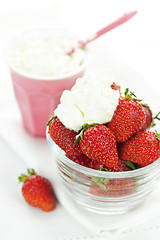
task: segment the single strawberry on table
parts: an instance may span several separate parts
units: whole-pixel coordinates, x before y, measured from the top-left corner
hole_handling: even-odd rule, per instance
[[[138,133],[120,146],[119,149],[119,155],[122,160],[124,160],[139,164],[142,167],[146,166],[152,163],[157,160],[160,156],[160,134],[149,131],[146,130]]]
[[[75,138],[77,134],[78,133],[65,127],[58,118],[53,117],[48,123],[49,128],[48,132],[55,143],[63,150],[67,153],[69,154],[76,155],[81,155],[82,153],[81,149],[80,148],[79,144],[75,144]]]
[[[144,124],[145,120],[145,114],[141,105],[136,98],[132,97],[135,96],[134,93],[129,94],[129,90],[127,88],[125,92],[125,97],[120,97],[118,106],[117,107],[115,111],[112,119],[107,125],[111,130],[114,134],[117,142],[124,142],[135,134],[141,127]]]
[[[110,168],[117,164],[118,160],[117,146],[116,143],[115,137],[111,130],[107,127],[101,124],[99,125],[92,126],[86,125],[87,130],[84,129],[80,141],[80,147],[82,151],[85,155],[91,159],[99,162]]]
[[[48,179],[45,178],[39,175],[37,175],[33,169],[28,169],[28,175],[22,174],[19,178],[19,182],[23,182],[22,191],[23,196],[28,203],[33,206],[41,209],[44,211],[48,212],[55,209],[56,207],[56,202],[52,186]]]

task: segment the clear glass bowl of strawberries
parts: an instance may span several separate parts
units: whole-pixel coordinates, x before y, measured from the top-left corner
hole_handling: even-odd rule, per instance
[[[118,214],[126,212],[142,203],[155,188],[159,181],[160,177],[160,134],[156,131],[150,129],[154,124],[155,120],[160,118],[158,113],[154,118],[149,107],[136,98],[135,94],[126,89],[124,96],[120,93],[118,104],[110,121],[101,123],[84,123],[78,132],[71,129],[67,128],[57,116],[50,119],[47,129],[47,138],[49,145],[53,151],[57,164],[59,175],[63,183],[65,189],[77,203],[89,210],[104,214]],[[119,91],[115,83],[110,86],[114,91]]]

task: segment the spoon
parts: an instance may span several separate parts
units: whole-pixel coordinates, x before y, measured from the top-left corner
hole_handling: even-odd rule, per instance
[[[78,40],[78,46],[74,48],[73,48],[66,53],[67,55],[71,55],[77,48],[83,48],[89,43],[98,38],[107,32],[108,32],[113,29],[124,23],[130,19],[135,15],[136,15],[137,11],[132,11],[134,12],[127,13],[122,16],[116,20],[105,27],[98,31],[93,35],[89,38],[84,41],[80,40],[79,42]]]

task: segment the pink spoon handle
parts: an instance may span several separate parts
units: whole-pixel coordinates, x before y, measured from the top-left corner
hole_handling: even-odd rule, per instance
[[[134,12],[127,13],[125,14],[121,17],[107,26],[98,31],[91,37],[84,41],[79,41],[78,44],[78,48],[83,48],[89,43],[98,38],[107,32],[108,32],[113,29],[124,23],[133,17],[137,12],[138,11],[132,11]],[[75,51],[75,48],[72,48],[67,54],[69,55]]]

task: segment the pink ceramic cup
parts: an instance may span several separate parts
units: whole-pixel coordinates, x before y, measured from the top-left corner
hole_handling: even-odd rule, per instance
[[[40,77],[25,73],[16,68],[11,62],[9,56],[12,45],[12,40],[6,48],[5,52],[5,56],[10,70],[14,90],[17,101],[22,117],[23,124],[25,129],[32,135],[36,137],[46,137],[46,124],[50,118],[53,114],[54,110],[59,103],[62,92],[67,89],[69,90],[74,84],[77,78],[81,77],[84,75],[86,67],[86,61],[81,65],[77,71],[70,74],[57,77]]]

